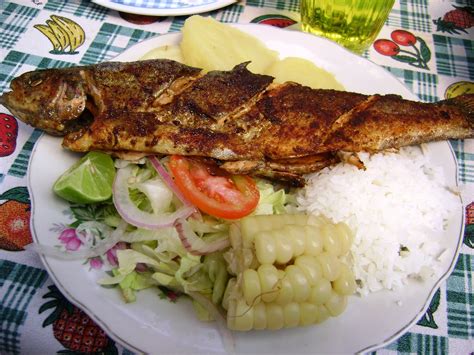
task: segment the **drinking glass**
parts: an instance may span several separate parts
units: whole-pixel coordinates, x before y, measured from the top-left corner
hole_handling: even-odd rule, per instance
[[[392,8],[395,0],[301,0],[301,15],[302,29],[307,32],[326,37],[344,46],[354,52],[361,53],[372,43],[380,31]]]

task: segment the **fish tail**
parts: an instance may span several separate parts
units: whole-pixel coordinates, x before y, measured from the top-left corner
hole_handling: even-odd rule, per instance
[[[456,97],[443,101],[447,104],[457,106],[466,116],[469,121],[470,122],[474,124],[474,94],[462,94],[464,95],[456,96]]]

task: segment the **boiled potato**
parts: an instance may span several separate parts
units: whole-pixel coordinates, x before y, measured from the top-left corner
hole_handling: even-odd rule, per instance
[[[288,57],[275,62],[263,73],[275,77],[274,83],[282,83],[288,81],[292,81],[313,88],[344,90],[344,88],[335,78],[332,74],[318,67],[310,61],[302,58],[292,57]]]
[[[277,52],[270,50],[258,39],[230,26],[221,23],[210,17],[204,17],[195,15],[188,18],[185,22],[182,32],[181,50],[186,64],[204,69],[205,71],[216,70],[230,70],[236,65],[248,61],[252,61],[247,68],[255,73],[261,73],[275,61],[277,60],[278,56]]]
[[[167,45],[160,47],[156,48],[146,53],[140,60],[155,59],[168,59],[176,61],[183,63],[184,61],[179,45]]]

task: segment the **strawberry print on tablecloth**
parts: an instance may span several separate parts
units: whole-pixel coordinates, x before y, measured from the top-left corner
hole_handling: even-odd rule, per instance
[[[16,149],[16,142],[18,134],[18,123],[14,117],[5,113],[0,113],[0,157],[10,156]]]
[[[474,6],[461,6],[451,5],[455,8],[445,13],[443,16],[433,20],[433,22],[436,26],[436,31],[445,32],[451,34],[455,34],[468,33],[467,29],[469,29],[474,26]]]

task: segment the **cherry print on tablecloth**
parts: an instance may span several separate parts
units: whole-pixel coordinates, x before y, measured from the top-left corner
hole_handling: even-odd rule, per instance
[[[397,61],[417,68],[429,70],[428,62],[431,60],[431,51],[423,39],[406,30],[398,29],[391,32],[391,39],[379,39],[374,42],[373,47],[380,55],[388,56]],[[408,47],[407,49],[403,49],[400,47]]]

